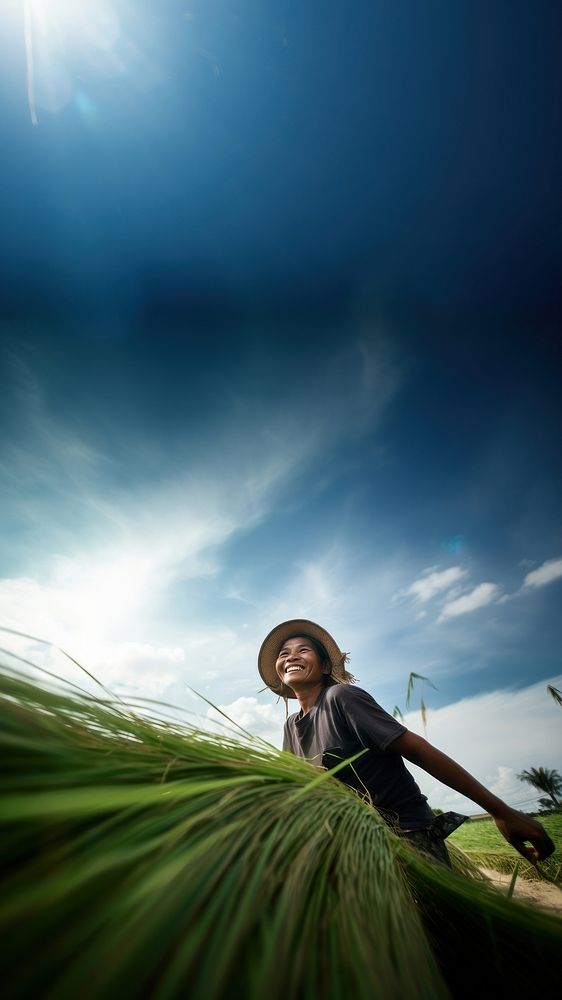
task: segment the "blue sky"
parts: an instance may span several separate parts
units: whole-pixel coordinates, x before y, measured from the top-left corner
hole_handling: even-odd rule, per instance
[[[406,683],[411,670],[430,677],[428,736],[514,804],[528,805],[533,794],[514,777],[524,766],[562,767],[561,710],[546,694],[546,683],[560,685],[562,546],[560,486],[560,118],[556,38],[561,15],[557,5],[445,4],[319,4],[87,2],[79,9],[63,0],[9,1],[1,15],[2,257],[2,622],[60,644],[115,690],[133,697],[155,697],[206,715],[193,687],[251,729],[278,743],[284,712],[259,686],[255,664],[261,639],[279,619],[302,616],[321,621],[350,653],[353,672],[386,708],[405,707]],[[13,650],[69,673],[58,653],[13,640]],[[461,806],[460,798],[428,781],[432,805]],[[419,712],[411,711],[407,723],[421,732]]]

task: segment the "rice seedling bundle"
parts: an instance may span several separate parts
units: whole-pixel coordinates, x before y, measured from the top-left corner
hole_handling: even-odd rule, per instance
[[[374,809],[334,777],[258,741],[211,735],[194,728],[143,717],[119,704],[65,688],[38,684],[6,668],[0,679],[2,760],[1,817],[3,887],[0,899],[0,973],[5,996],[82,1000],[111,997],[288,999],[293,998],[435,998],[464,995],[474,990],[508,989],[515,997],[556,983],[562,936],[562,922],[509,901],[479,882],[427,861],[391,832]]]

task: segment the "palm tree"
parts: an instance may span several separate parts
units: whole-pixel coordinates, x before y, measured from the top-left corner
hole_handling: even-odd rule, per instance
[[[519,780],[527,782],[540,791],[545,792],[550,798],[555,806],[560,806],[561,802],[559,797],[562,793],[562,777],[558,771],[540,767],[522,771],[517,776]]]

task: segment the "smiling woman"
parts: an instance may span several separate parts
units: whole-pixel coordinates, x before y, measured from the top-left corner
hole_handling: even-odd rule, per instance
[[[317,685],[321,688],[327,683],[331,672],[331,665],[326,652],[322,644],[307,636],[298,636],[287,639],[278,655],[276,663],[276,671],[281,681],[297,693],[306,683],[306,691],[313,685]]]
[[[346,657],[326,630],[311,621],[294,619],[276,626],[263,641],[258,658],[258,666],[262,677],[271,689],[287,697],[286,690],[299,700],[300,711],[290,716],[285,723],[283,749],[328,770],[337,767],[339,779],[367,797],[388,824],[422,851],[446,865],[451,863],[443,840],[468,817],[450,811],[435,818],[425,796],[404,764],[403,758],[423,768],[427,773],[478,804],[493,817],[501,834],[524,857],[534,863],[553,854],[554,844],[540,824],[515,810],[489,791],[453,760],[388,715],[368,692],[351,686],[353,679],[344,668]]]

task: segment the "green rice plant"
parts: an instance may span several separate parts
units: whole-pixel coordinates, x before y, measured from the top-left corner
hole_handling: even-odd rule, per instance
[[[560,884],[561,867],[560,852],[556,853],[536,866],[532,864],[514,852],[478,852],[474,851],[466,852],[462,851],[468,862],[473,864],[479,869],[486,868],[502,873],[512,875],[518,865],[518,878],[529,881],[545,881]]]
[[[251,1000],[299,998],[434,998],[463,995],[468,988],[535,990],[554,984],[562,939],[562,922],[509,900],[478,881],[431,862],[393,834],[372,806],[328,773],[249,737],[210,733],[159,718],[150,719],[108,697],[96,698],[64,685],[38,684],[8,668],[0,676],[1,818],[0,971],[4,992],[9,998],[38,997],[53,1000],[123,998],[242,998]]]
[[[513,895],[514,891],[517,877],[519,870],[519,861],[515,866],[512,875],[510,883],[507,894],[510,899]]]
[[[467,822],[453,832],[448,842],[449,847],[460,848],[465,857],[479,867],[489,868],[507,874],[512,874],[517,863],[519,862],[518,878],[526,880],[544,880],[559,883],[562,869],[562,851],[558,850],[546,860],[535,866],[519,856],[500,835],[491,817]],[[562,838],[562,816],[554,815],[538,817],[555,843],[559,845]]]

